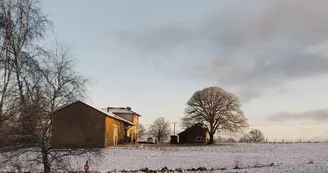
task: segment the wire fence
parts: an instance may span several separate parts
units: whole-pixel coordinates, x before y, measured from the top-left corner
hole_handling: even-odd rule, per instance
[[[254,127],[258,127],[273,126],[284,126],[288,127],[293,126],[300,126],[313,125],[317,125],[328,124],[328,121],[323,121],[325,122],[313,122],[294,124],[279,124],[275,123],[263,124],[254,124],[249,126]]]
[[[328,140],[316,140],[312,139],[310,140],[304,139],[298,138],[300,139],[294,139],[278,138],[274,139],[270,138],[272,139],[265,139],[265,143],[278,143],[276,144],[283,143],[287,143],[285,144],[292,143],[328,143]],[[296,127],[314,125],[321,125],[328,124],[328,121],[323,121],[325,122],[312,122],[293,124],[280,124],[276,123],[260,124],[250,124],[250,128],[263,127],[273,126],[292,127]],[[175,134],[180,132],[184,129],[180,128],[182,127],[182,123],[176,122],[176,121],[174,122],[170,122],[170,127],[174,128],[175,129],[171,129],[172,133],[174,131]],[[150,124],[145,124],[147,125],[142,125],[147,129],[152,125]],[[235,141],[238,142],[238,141],[239,140]]]

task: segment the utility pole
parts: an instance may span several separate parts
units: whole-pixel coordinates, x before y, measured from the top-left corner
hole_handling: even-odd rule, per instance
[[[175,125],[176,123],[174,121],[174,136],[175,134]]]

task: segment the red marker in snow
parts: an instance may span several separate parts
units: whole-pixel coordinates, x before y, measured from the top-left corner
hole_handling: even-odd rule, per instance
[[[84,166],[85,173],[86,172],[88,172],[89,168],[88,162],[87,160]]]

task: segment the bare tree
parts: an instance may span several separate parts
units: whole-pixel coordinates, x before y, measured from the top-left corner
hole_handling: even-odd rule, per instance
[[[74,62],[69,54],[68,48],[61,46],[56,47],[51,50],[47,50],[39,46],[38,43],[43,37],[51,26],[51,23],[43,13],[40,4],[37,0],[0,0],[0,98],[0,151],[4,157],[2,162],[7,163],[20,156],[24,155],[28,155],[26,162],[37,165],[42,164],[45,173],[50,173],[52,170],[61,169],[68,163],[67,159],[71,156],[92,153],[99,153],[99,150],[85,149],[55,149],[50,146],[50,140],[52,132],[52,116],[54,111],[78,99],[83,99],[86,94],[86,89],[87,79],[75,71]]]
[[[244,142],[257,143],[264,142],[265,140],[263,133],[260,130],[256,129],[252,129],[249,133],[243,136],[240,140],[240,142]]]
[[[264,142],[265,140],[263,133],[259,130],[257,129],[252,129],[249,133],[249,137],[251,141],[256,143],[260,142]]]
[[[210,87],[202,90],[196,91],[187,103],[187,106],[185,110],[186,115],[181,119],[185,127],[189,127],[197,123],[202,123],[205,127],[209,134],[210,139],[209,144],[214,144],[214,134],[218,131],[230,133],[237,133],[241,132],[248,127],[247,119],[245,118],[243,113],[240,107],[241,105],[239,100],[236,96],[231,93],[225,91],[221,88],[217,87]]]
[[[148,130],[148,134],[152,135],[152,136],[156,137],[159,142],[163,142],[164,140],[168,139],[168,138],[170,134],[170,125],[169,121],[166,121],[164,117],[159,117],[161,118],[157,118],[149,128]]]
[[[146,131],[145,127],[141,124],[139,124],[139,132],[138,136],[139,134],[138,138],[142,137],[146,135]]]
[[[0,84],[1,88],[0,99],[0,129],[7,129],[5,121],[8,121],[12,116],[16,116],[17,106],[22,105],[24,103],[16,104],[18,98],[22,103],[25,99],[23,81],[24,79],[22,75],[28,68],[31,61],[31,57],[36,58],[40,51],[39,46],[35,43],[41,39],[42,39],[47,30],[51,25],[51,23],[42,12],[41,8],[37,0],[0,0],[0,73],[1,79]]]
[[[39,61],[32,61],[31,66],[33,70],[30,75],[24,74],[24,80],[22,85],[24,86],[24,102],[18,102],[20,103],[24,103],[23,108],[24,111],[19,113],[19,115],[24,114],[17,121],[13,121],[14,128],[13,135],[22,134],[18,139],[16,143],[11,143],[10,146],[3,147],[1,151],[7,153],[8,158],[13,158],[27,153],[33,153],[30,158],[29,161],[34,164],[42,164],[45,173],[50,173],[51,170],[62,169],[67,165],[67,160],[68,156],[94,154],[100,154],[99,149],[59,149],[51,148],[50,141],[52,132],[54,129],[52,128],[53,112],[62,107],[79,99],[84,99],[86,92],[86,87],[88,79],[80,75],[74,71],[74,62],[69,55],[69,50],[65,47],[59,47],[54,50],[49,52]],[[34,149],[28,149],[31,145]],[[27,130],[29,134],[23,132]]]

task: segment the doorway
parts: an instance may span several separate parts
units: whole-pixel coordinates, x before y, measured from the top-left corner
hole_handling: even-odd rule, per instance
[[[106,147],[109,146],[109,140],[108,135],[106,135],[105,140],[105,145]]]
[[[114,125],[112,126],[114,126],[113,137],[113,145],[117,145],[118,143],[118,126]]]

